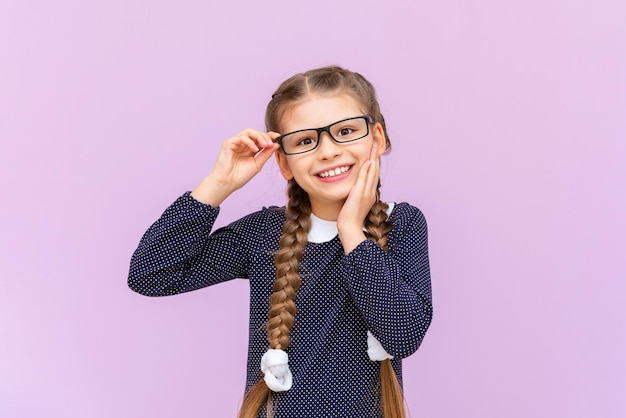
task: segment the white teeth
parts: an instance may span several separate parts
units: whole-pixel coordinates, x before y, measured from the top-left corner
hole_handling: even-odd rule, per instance
[[[349,166],[345,166],[343,167],[339,167],[333,170],[329,170],[321,173],[318,175],[323,178],[336,176],[346,172],[349,170]]]

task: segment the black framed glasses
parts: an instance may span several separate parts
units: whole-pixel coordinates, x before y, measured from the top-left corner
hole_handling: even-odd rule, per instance
[[[366,137],[369,133],[369,124],[373,123],[371,116],[364,115],[349,118],[338,121],[324,127],[318,128],[312,128],[295,131],[279,136],[275,141],[280,144],[282,151],[287,155],[301,154],[312,151],[318,147],[320,142],[320,136],[322,132],[327,132],[332,139],[337,143],[345,143],[355,141]]]

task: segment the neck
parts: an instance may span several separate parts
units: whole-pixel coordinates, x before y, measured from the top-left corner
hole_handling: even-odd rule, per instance
[[[311,210],[314,215],[321,219],[331,221],[336,221],[345,201],[339,202],[331,202],[323,204],[319,202],[315,202],[311,201]]]

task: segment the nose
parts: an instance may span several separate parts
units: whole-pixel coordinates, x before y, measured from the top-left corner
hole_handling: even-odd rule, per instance
[[[323,159],[330,159],[335,157],[341,154],[341,149],[340,144],[336,143],[329,134],[328,132],[321,132],[319,138],[319,144],[317,150],[316,149],[318,158]]]

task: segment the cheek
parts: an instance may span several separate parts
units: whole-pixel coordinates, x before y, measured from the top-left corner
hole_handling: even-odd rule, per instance
[[[286,164],[292,172],[296,175],[306,172],[311,165],[306,161],[306,157],[288,156],[286,159]]]
[[[372,140],[367,141],[367,143],[363,144],[363,147],[361,151],[361,155],[362,159],[367,160],[370,158],[374,144],[375,143],[372,138]]]

